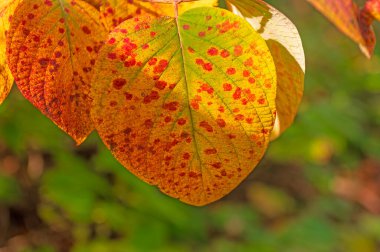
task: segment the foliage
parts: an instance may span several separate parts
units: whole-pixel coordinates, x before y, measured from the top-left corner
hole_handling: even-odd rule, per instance
[[[368,61],[355,52],[355,47],[323,20],[308,6],[297,1],[271,1],[290,15],[302,34],[308,61],[305,95],[299,114],[294,125],[279,138],[269,149],[265,159],[239,188],[223,199],[206,207],[196,208],[182,204],[140,181],[125,170],[115,161],[96,135],[91,135],[83,145],[77,147],[48,120],[35,110],[15,89],[0,108],[0,148],[1,186],[0,200],[1,218],[8,213],[13,216],[7,228],[3,228],[4,222],[0,221],[0,240],[9,238],[4,249],[12,251],[231,251],[304,251],[319,252],[323,251],[376,252],[380,239],[378,210],[367,208],[378,206],[379,184],[378,178],[380,149],[379,70],[379,50],[375,51],[372,61]],[[354,181],[357,189],[345,186]],[[347,194],[341,195],[342,188]]]
[[[180,9],[179,2],[173,2],[173,18],[151,19],[137,16],[143,13],[157,17],[170,12],[167,8],[159,8],[164,13],[155,13],[159,3],[126,2],[125,10],[121,5],[123,1],[107,2],[100,8],[102,14],[89,4],[79,1],[71,2],[30,0],[21,2],[13,14],[10,28],[7,32],[7,58],[9,66],[23,95],[56,124],[74,138],[78,144],[82,143],[95,126],[106,144],[122,164],[145,181],[159,186],[162,191],[191,204],[202,205],[216,200],[227,194],[246,177],[261,159],[267,146],[275,121],[276,77],[274,63],[267,45],[258,33],[242,19],[224,10],[209,7],[197,8],[198,3],[184,3],[184,7]],[[104,31],[116,27],[102,48]],[[296,112],[294,108],[288,116],[292,122]],[[181,69],[178,73],[173,75],[173,69]],[[189,4],[192,10],[186,11]],[[214,2],[203,2],[210,5]]]
[[[226,195],[246,178],[262,158],[271,138],[276,139],[293,121],[302,98],[305,66],[302,45],[296,28],[283,14],[260,0],[224,1],[224,7],[232,12],[210,6],[219,4],[214,1],[154,1],[150,2],[119,0],[99,2],[44,0],[7,1],[0,6],[2,21],[2,36],[6,37],[7,59],[3,59],[1,72],[3,77],[2,98],[6,97],[12,82],[11,72],[20,91],[31,103],[81,145],[95,127],[105,144],[119,161],[130,171],[150,184],[157,185],[164,193],[193,205],[208,204]],[[375,39],[372,24],[378,13],[378,2],[370,0],[360,12],[352,1],[310,1],[358,44],[369,57],[373,54]],[[107,30],[111,32],[106,39]]]

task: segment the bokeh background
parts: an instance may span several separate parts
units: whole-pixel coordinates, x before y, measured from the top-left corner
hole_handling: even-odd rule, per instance
[[[225,198],[208,206],[199,208],[186,205],[164,195],[155,188],[145,184],[125,170],[111,155],[95,133],[80,147],[76,147],[73,141],[26,101],[15,88],[0,109],[0,252],[27,251],[45,252],[52,251],[98,252],[109,251],[185,251],[324,252],[373,252],[380,251],[380,48],[370,62],[361,54],[356,45],[340,33],[305,1],[296,0],[288,1],[273,0],[268,2],[284,12],[298,27],[303,41],[306,54],[307,69],[304,100],[298,116],[293,126],[279,139],[272,143],[264,159],[247,180]]]

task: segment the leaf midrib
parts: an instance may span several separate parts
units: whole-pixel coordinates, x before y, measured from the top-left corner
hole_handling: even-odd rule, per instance
[[[192,108],[190,106],[190,102],[188,80],[186,68],[185,63],[185,56],[181,34],[179,20],[178,15],[176,15],[175,20],[178,36],[182,58],[182,68],[184,72],[185,90],[187,98],[187,101],[186,101],[189,112],[189,116],[191,124],[191,134],[193,139],[193,143],[196,153],[198,159],[200,163],[201,174],[202,178],[202,186],[203,188],[205,183],[202,168],[203,165],[201,157],[199,152],[199,148],[197,140],[195,134],[194,120]]]

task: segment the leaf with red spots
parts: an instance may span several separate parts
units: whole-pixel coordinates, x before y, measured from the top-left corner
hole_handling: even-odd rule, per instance
[[[376,41],[376,38],[372,26],[372,17],[368,17],[366,12],[360,11],[356,3],[351,0],[308,0],[314,7],[324,15],[342,32],[349,37],[359,45],[362,51],[366,56],[370,58],[373,53]]]
[[[268,145],[275,118],[276,75],[274,63],[266,43],[256,31],[243,19],[226,10],[205,7],[189,10],[177,18],[165,17],[157,19],[147,16],[128,20],[115,29],[102,49],[95,68],[96,72],[92,84],[94,101],[92,115],[96,127],[103,141],[121,163],[133,173],[148,183],[156,185],[165,193],[192,205],[204,205],[223,197],[238,185],[248,175],[261,159]]]
[[[6,35],[8,28],[9,30],[11,15],[12,17],[13,13],[19,2],[19,0],[2,0],[0,3],[0,105],[8,95],[10,91],[13,84],[13,77],[7,64],[6,57],[5,58],[6,50]]]
[[[283,14],[271,6],[261,1],[255,0],[228,0],[227,3],[229,9],[234,13],[245,18],[252,25],[255,30],[259,32],[266,41],[271,52],[276,66],[277,78],[277,95],[276,100],[277,114],[275,127],[272,133],[272,138],[275,139],[291,126],[298,111],[299,106],[302,100],[304,85],[305,59],[303,48],[300,36],[294,24]]]
[[[96,58],[105,36],[102,26],[96,21],[99,15],[98,11],[88,4],[79,0],[28,0],[21,3],[15,12],[7,36],[7,56],[9,65],[18,86],[23,95],[30,101],[43,113],[74,139],[79,145],[93,129],[90,114],[91,101],[89,97],[90,89],[90,83]]]
[[[172,5],[172,0],[170,0],[170,4],[166,3],[159,3],[155,1],[150,2],[142,0],[106,0],[101,7],[101,19],[106,28],[111,31],[117,26],[127,19],[144,14],[149,15],[156,17],[165,16],[174,16],[174,11]],[[217,5],[217,0],[204,0],[200,1],[183,2],[179,6],[179,13],[182,13],[192,8],[200,7],[215,6]]]

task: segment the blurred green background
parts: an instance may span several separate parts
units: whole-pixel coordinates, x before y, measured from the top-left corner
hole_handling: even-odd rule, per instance
[[[95,251],[201,251],[308,252],[339,251],[371,252],[380,251],[380,46],[370,62],[362,55],[356,45],[338,31],[304,1],[274,1],[268,1],[290,17],[299,29],[306,53],[307,70],[303,103],[295,123],[281,138],[271,144],[265,158],[248,179],[228,196],[217,202],[202,208],[188,206],[164,195],[155,188],[144,183],[132,175],[116,162],[95,133],[80,147],[76,147],[72,140],[35,109],[14,89],[7,101],[0,107],[0,252],[27,251]]]

